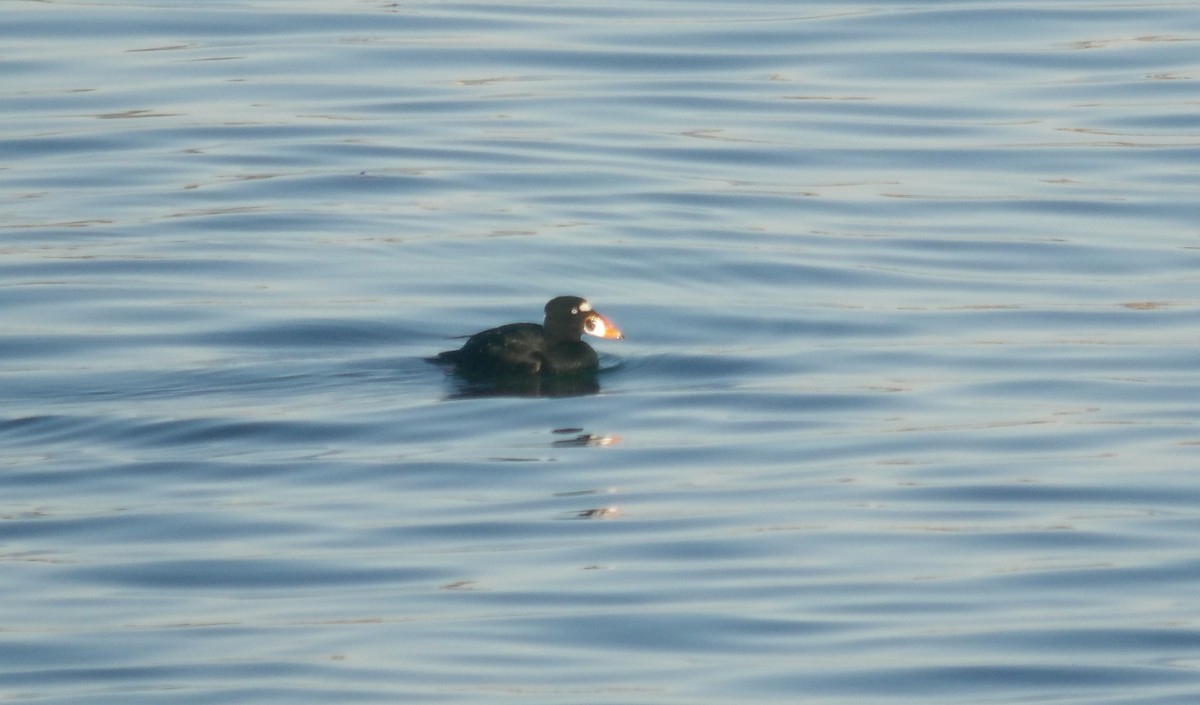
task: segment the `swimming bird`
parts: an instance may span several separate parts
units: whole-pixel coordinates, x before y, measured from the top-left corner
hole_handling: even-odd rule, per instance
[[[557,296],[544,305],[544,323],[512,323],[473,334],[460,349],[443,352],[429,359],[435,363],[451,365],[463,377],[478,380],[518,377],[549,377],[597,372],[600,361],[594,349],[580,338],[584,334],[610,339],[623,339],[623,334],[609,319],[596,312],[587,300],[578,296]]]

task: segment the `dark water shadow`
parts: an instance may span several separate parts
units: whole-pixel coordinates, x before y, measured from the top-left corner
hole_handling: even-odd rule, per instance
[[[462,399],[496,397],[558,398],[584,396],[597,394],[600,390],[598,375],[594,373],[553,377],[529,376],[510,376],[482,379],[465,377],[451,370],[446,375],[451,382],[452,388],[446,399]]]
[[[451,390],[444,400],[498,397],[560,398],[596,395],[601,391],[600,376],[622,367],[622,361],[607,355],[601,355],[601,368],[597,371],[583,372],[567,375],[541,376],[532,375],[473,376],[464,374],[434,357],[425,357],[424,361],[441,368],[450,382]]]
[[[448,400],[493,397],[539,397],[554,398],[593,395],[600,391],[598,375],[593,372],[559,376],[519,375],[485,376],[464,375],[456,369],[443,367],[447,378],[451,383],[451,392],[444,398]],[[426,358],[428,363],[439,365],[437,358]]]

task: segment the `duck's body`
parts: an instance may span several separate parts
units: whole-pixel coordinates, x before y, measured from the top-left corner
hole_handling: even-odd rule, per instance
[[[443,352],[436,357],[438,361],[452,364],[461,372],[474,377],[518,375],[555,375],[594,371],[598,368],[598,356],[590,346],[580,340],[568,340],[552,342],[546,338],[543,325],[532,323],[514,323],[483,331],[470,337],[461,349]]]
[[[460,349],[443,352],[432,358],[435,362],[453,365],[456,371],[467,378],[478,379],[513,377],[550,377],[596,372],[600,363],[595,351],[580,338],[583,333],[617,340],[624,337],[609,320],[594,311],[586,300],[575,296],[559,296],[546,304],[544,324],[514,323],[486,330],[471,336]]]

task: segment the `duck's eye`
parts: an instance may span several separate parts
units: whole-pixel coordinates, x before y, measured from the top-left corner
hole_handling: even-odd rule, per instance
[[[571,314],[573,315],[577,315],[579,313],[579,309],[577,308],[572,308],[571,310]]]

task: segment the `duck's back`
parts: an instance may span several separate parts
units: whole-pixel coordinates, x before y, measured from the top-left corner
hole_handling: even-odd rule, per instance
[[[514,323],[483,331],[470,337],[460,349],[439,353],[436,361],[454,364],[460,373],[470,376],[487,376],[513,374],[540,374],[547,360],[547,347],[542,325],[534,323]]]

